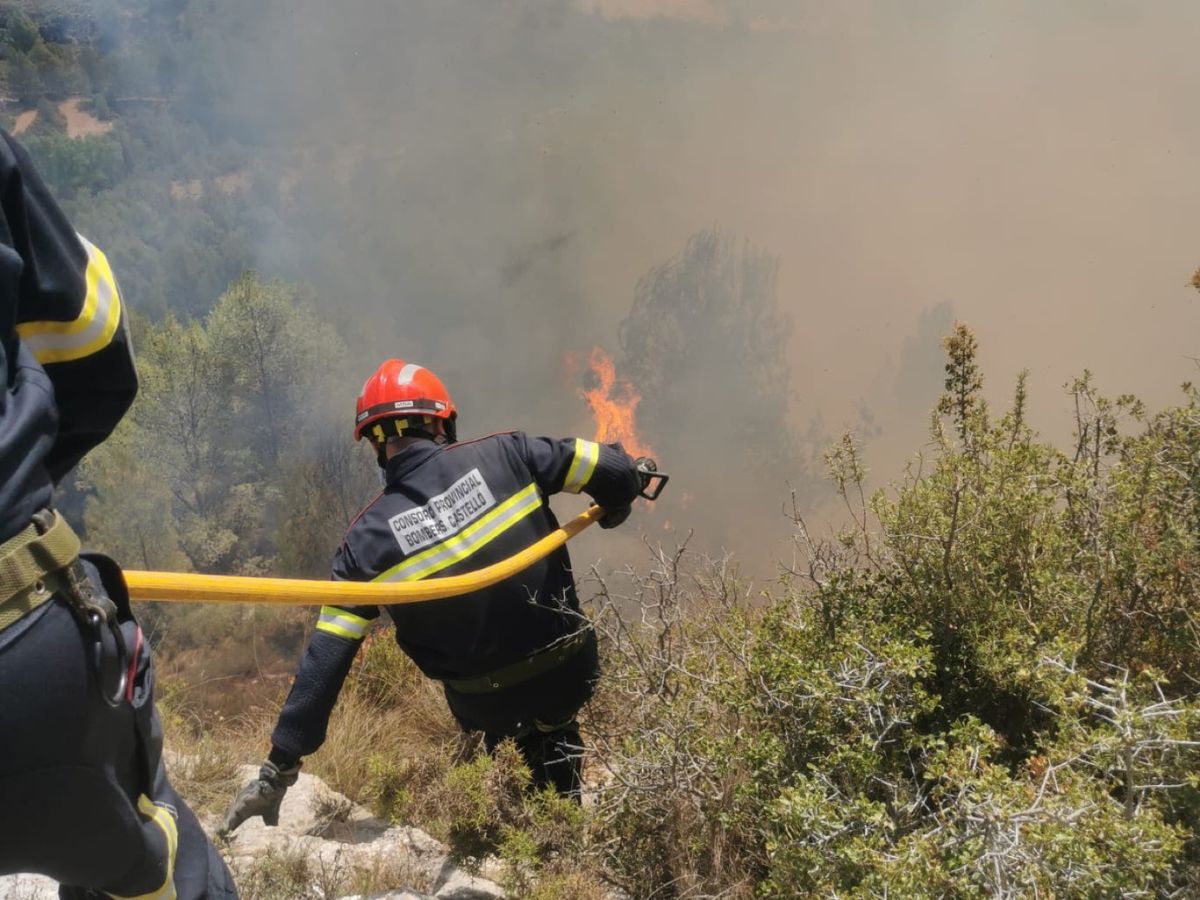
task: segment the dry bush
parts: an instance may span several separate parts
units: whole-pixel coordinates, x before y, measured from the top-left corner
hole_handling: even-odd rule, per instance
[[[629,570],[617,578],[598,579],[595,622],[601,638],[605,672],[586,723],[595,748],[589,769],[597,780],[592,821],[598,855],[618,883],[635,894],[651,885],[670,885],[671,896],[708,896],[715,885],[726,896],[750,896],[752,886],[737,835],[724,826],[721,813],[730,806],[735,791],[750,775],[737,751],[743,725],[738,707],[730,702],[730,689],[746,677],[754,612],[735,568],[726,560],[713,560],[679,548],[669,553],[660,548],[651,551],[651,564],[645,572]]]

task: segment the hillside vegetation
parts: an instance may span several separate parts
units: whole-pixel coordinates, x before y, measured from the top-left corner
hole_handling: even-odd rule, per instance
[[[37,112],[21,139],[78,229],[100,239],[126,292],[137,299],[138,310],[158,317],[170,310],[204,314],[233,278],[252,264],[250,235],[272,219],[271,207],[279,200],[275,185],[260,184],[256,195],[235,179],[255,157],[244,139],[232,136],[217,111],[217,44],[203,54],[196,43],[209,39],[214,15],[201,4],[139,0],[27,0],[0,3],[0,89],[3,125],[10,131]],[[60,106],[96,117],[107,131],[70,137]],[[210,188],[189,195],[191,183]]]
[[[931,422],[931,446],[891,489],[865,497],[859,446],[848,436],[827,454],[830,475],[855,525],[825,540],[813,534],[798,510],[792,516],[795,558],[766,589],[749,590],[732,560],[701,559],[687,549],[656,549],[645,567],[584,585],[604,644],[605,675],[586,717],[588,794],[584,809],[523,791],[528,779],[515,752],[491,759],[454,730],[434,685],[421,678],[384,633],[368,643],[335,715],[326,747],[307,765],[342,791],[398,822],[414,822],[449,842],[466,862],[497,853],[509,863],[510,887],[520,897],[598,897],[613,883],[637,897],[767,896],[1052,897],[1193,896],[1199,889],[1200,654],[1200,395],[1187,385],[1179,405],[1152,413],[1131,397],[1103,399],[1086,376],[1069,386],[1076,410],[1074,445],[1063,451],[1039,440],[1024,421],[1024,382],[999,416],[985,406],[972,333],[960,325],[948,339],[947,390]],[[178,742],[190,727],[208,753],[230,765],[261,751],[274,715],[273,705],[219,723],[178,696],[170,700]]]
[[[973,335],[961,325],[948,337],[945,392],[930,421],[930,444],[889,489],[867,496],[861,446],[847,435],[824,458],[850,527],[826,537],[809,521],[813,435],[788,432],[787,324],[775,303],[775,261],[708,230],[638,283],[622,340],[626,373],[654,389],[645,409],[680,435],[660,445],[695,468],[671,485],[700,498],[749,496],[760,514],[786,500],[760,478],[749,491],[727,474],[786,468],[798,487],[778,525],[794,537],[794,556],[767,585],[742,578],[735,559],[707,559],[693,547],[652,548],[645,564],[614,576],[577,573],[603,641],[604,677],[584,721],[588,791],[584,808],[527,792],[528,776],[512,751],[490,758],[450,720],[436,684],[422,678],[385,633],[369,638],[340,701],[326,746],[305,765],[383,817],[428,828],[468,863],[496,854],[508,863],[508,886],[517,897],[599,898],[613,884],[635,897],[1187,897],[1200,895],[1200,394],[1187,384],[1177,405],[1153,412],[1131,397],[1103,398],[1087,374],[1072,384],[1075,442],[1054,448],[1028,427],[1024,380],[1000,413],[985,404]],[[326,406],[324,386],[352,383],[346,303],[319,303],[313,289],[253,274],[255,237],[343,186],[316,165],[308,182],[301,156],[271,158],[230,104],[219,51],[238,29],[237,5],[139,0],[0,2],[0,71],[7,121],[38,111],[24,140],[81,232],[100,236],[132,304],[143,392],[112,440],[91,455],[59,503],[96,544],[132,568],[326,577],[329,556],[378,476],[345,437],[344,409]],[[223,809],[237,787],[236,766],[260,759],[311,616],[307,611],[154,606],[139,611],[157,643],[168,741],[194,761],[177,775],[182,792],[208,814]],[[415,233],[375,228],[352,203],[341,219],[317,218],[304,253],[316,270],[350,252],[389,258]],[[714,397],[764,398],[711,442],[747,465],[705,470],[682,417],[699,383]],[[312,892],[300,860],[290,881],[278,871],[246,877],[247,897],[292,900]],[[77,96],[112,131],[69,139],[58,105]],[[475,328],[482,334],[509,310],[483,285]],[[429,327],[442,294],[416,292],[404,315]],[[541,318],[575,314],[532,293],[519,295]],[[688,367],[699,346],[723,380],[709,384]],[[391,298],[395,286],[354,280],[354,289]],[[454,267],[473,271],[478,248],[466,243]],[[400,183],[422,182],[417,166]]]

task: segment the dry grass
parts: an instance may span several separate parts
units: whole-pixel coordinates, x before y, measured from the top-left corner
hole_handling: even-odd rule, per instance
[[[359,663],[349,677],[330,722],[326,743],[306,763],[306,770],[322,778],[335,790],[371,808],[378,816],[394,821],[408,821],[431,807],[429,796],[452,765],[470,753],[469,745],[449,712],[439,685],[423,676],[389,637],[378,637],[364,648]]]
[[[520,896],[528,900],[609,900],[613,897],[612,889],[593,875],[587,873],[574,872],[563,874],[543,874],[538,881]]]
[[[23,134],[33,125],[37,118],[37,109],[32,110],[24,110],[18,114],[12,129],[12,133],[17,136]]]
[[[190,701],[197,693],[176,678],[160,683],[158,709],[164,725],[165,749],[167,769],[172,785],[198,814],[223,814],[241,786],[238,768],[246,764],[257,765],[269,752],[269,735],[278,711],[278,702],[256,706],[236,717],[207,717],[204,707],[197,709]]]
[[[380,817],[397,822],[438,814],[441,784],[451,767],[475,754],[479,741],[462,734],[448,710],[439,685],[421,674],[388,636],[379,635],[367,641],[334,709],[323,748],[305,761],[305,771],[321,778],[335,791],[372,809]],[[269,750],[271,732],[291,680],[248,685],[238,682],[217,692],[193,673],[191,679],[179,673],[160,679],[159,705],[173,757],[168,768],[173,782],[187,801],[203,812],[221,812],[237,790],[237,766],[260,762]],[[211,697],[223,693],[237,695],[233,700]],[[179,672],[177,658],[169,669]]]
[[[257,718],[276,714],[290,684],[304,643],[311,629],[312,611],[295,608],[281,609],[189,607],[159,609],[147,604],[145,610],[139,609],[143,625],[154,646],[160,698],[196,733],[219,727],[250,714]]]
[[[188,743],[182,752],[174,752],[168,760],[168,772],[172,785],[197,813],[219,813],[224,811],[240,786],[237,768],[246,761],[242,748],[220,737],[205,735],[199,739]]]
[[[364,647],[342,691],[321,750],[305,760],[305,771],[321,778],[332,791],[365,806],[385,821],[414,825],[449,843],[453,857],[469,868],[496,854],[505,858],[510,874],[502,878],[520,897],[592,899],[606,896],[594,865],[577,855],[584,826],[574,803],[562,809],[549,800],[525,801],[528,774],[514,745],[505,743],[495,759],[485,756],[478,735],[464,735],[448,711],[440,685],[424,676],[387,635],[377,633]],[[213,701],[196,705],[193,683],[176,676],[165,680],[162,710],[176,753],[169,770],[178,790],[200,813],[221,814],[239,787],[237,766],[262,760],[269,747],[269,736],[288,685],[281,684],[273,697],[235,715],[212,717]],[[249,900],[301,900],[370,894],[403,887],[422,889],[422,873],[383,858],[366,867],[359,861],[309,859],[298,851],[275,850],[255,861],[233,860],[243,897]],[[346,817],[348,802],[332,795],[317,816],[331,824]]]
[[[423,893],[430,892],[434,886],[430,873],[408,861],[377,859],[368,865],[359,864],[351,868],[348,879],[349,893],[367,897],[383,891],[406,889]]]
[[[346,821],[355,809],[355,803],[348,798],[328,788],[322,789],[319,784],[314,793],[312,801],[312,810],[316,820],[316,826],[307,833],[317,837],[327,837],[333,825]]]
[[[369,861],[350,860],[340,853],[329,859],[309,857],[300,846],[282,850],[270,849],[262,856],[253,860],[239,859],[227,860],[235,877],[242,900],[332,900],[353,895],[368,897],[384,892],[405,890],[427,893],[433,887],[431,875],[413,862],[399,859],[379,857]]]
[[[303,852],[299,849],[285,852],[271,850],[253,862],[229,861],[242,900],[307,900],[318,897],[313,890],[313,875],[309,861]]]

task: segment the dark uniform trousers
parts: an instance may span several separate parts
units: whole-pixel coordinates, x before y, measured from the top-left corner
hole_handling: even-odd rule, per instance
[[[492,696],[486,711],[476,698],[459,694],[448,685],[444,688],[448,703],[460,723],[472,723],[483,730],[485,748],[490,754],[505,738],[512,738],[530,770],[535,788],[553,787],[558,794],[579,800],[581,796],[583,742],[575,717],[592,693],[600,674],[598,650],[595,635],[589,628],[583,645],[574,656],[550,672]]]
[[[118,567],[104,558],[82,563],[94,585],[116,601],[130,680],[124,697],[112,707],[100,692],[114,693],[123,659],[111,630],[85,630],[63,596],[54,597],[0,633],[0,874],[35,872],[59,880],[61,898],[134,897],[144,900],[232,900],[237,897],[231,876],[190,811],[168,783],[162,760],[162,731],[153,705],[154,673],[149,648],[131,614]]]

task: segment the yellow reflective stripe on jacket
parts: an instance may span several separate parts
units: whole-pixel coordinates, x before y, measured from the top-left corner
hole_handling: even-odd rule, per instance
[[[87,252],[88,262],[85,275],[86,293],[82,309],[78,317],[70,321],[33,321],[20,323],[15,327],[21,339],[43,365],[82,359],[107,347],[116,333],[121,318],[121,303],[114,276],[104,253],[80,235],[79,238]]]
[[[138,800],[138,808],[142,815],[154,822],[164,833],[167,854],[165,879],[163,885],[154,891],[134,896],[129,896],[106,892],[108,896],[114,900],[176,900],[177,895],[174,880],[174,873],[178,844],[178,832],[174,815],[164,806],[159,806],[143,793]]]
[[[406,560],[376,577],[373,581],[412,581],[430,576],[468,557],[541,506],[541,498],[536,484],[532,484],[505,501],[464,530],[429,549]]]
[[[599,444],[577,437],[574,457],[563,485],[563,490],[572,493],[579,493],[588,483],[596,467],[599,456]]]
[[[317,626],[317,630],[330,633],[353,640],[360,640],[364,638],[371,625],[371,620],[356,615],[336,607],[328,606],[322,606]]]

